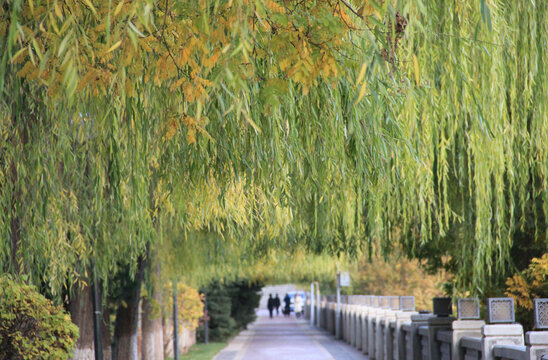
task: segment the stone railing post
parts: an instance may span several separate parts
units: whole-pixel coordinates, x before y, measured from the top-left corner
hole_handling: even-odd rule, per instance
[[[483,360],[495,360],[493,349],[494,345],[513,345],[524,346],[524,334],[522,325],[513,323],[515,318],[514,307],[514,298],[489,298],[487,305],[487,315],[489,324],[483,326],[482,330],[483,340],[482,338]]]
[[[395,352],[394,342],[396,331],[395,325],[396,323],[396,316],[400,309],[400,297],[396,296],[389,296],[388,301],[390,312],[388,312],[385,321],[384,348],[384,360],[392,360],[394,357],[394,350]]]
[[[486,360],[495,360],[495,358],[492,350],[494,345],[517,345],[524,346],[524,339],[523,328],[521,324],[490,324],[483,326],[482,331],[483,339],[482,337],[483,359]]]
[[[329,331],[331,334],[336,335],[335,332],[335,311],[337,308],[337,304],[336,304],[332,302],[329,305]]]
[[[348,306],[348,314],[349,320],[348,322],[350,327],[350,331],[348,333],[349,337],[348,338],[348,343],[353,346],[354,346],[354,339],[356,335],[356,323],[355,319],[356,311],[356,305],[353,304],[354,300],[355,299],[351,299],[352,303]]]
[[[351,332],[351,306],[349,297],[347,295],[346,300],[346,306],[345,319],[346,317],[345,325],[345,341],[350,344]]]
[[[419,326],[428,325],[428,319],[435,317],[433,314],[416,314],[411,316],[411,324],[412,352],[411,354],[407,353],[406,359],[411,359],[415,360],[422,359],[421,343],[420,338],[418,331]]]
[[[351,344],[352,334],[353,336],[352,321],[352,309],[353,305],[349,303],[348,302],[347,308],[346,319],[347,317],[346,336],[346,342],[349,344]]]
[[[393,339],[393,344],[392,359],[396,360],[401,359],[405,359],[405,333],[403,330],[403,324],[411,324],[411,315],[418,314],[415,312],[409,312],[400,311],[396,312],[395,327]]]
[[[371,307],[370,306],[370,296],[366,296],[365,299],[365,305],[362,309],[362,352],[365,354],[369,353],[368,352],[368,320]]]
[[[451,330],[451,324],[456,319],[450,316],[453,312],[451,298],[433,298],[433,308],[435,317],[428,319],[428,351],[430,360],[440,360],[441,356],[441,350],[436,338],[437,332],[441,330]]]
[[[527,352],[530,360],[540,360],[544,355],[544,358],[548,359],[548,331],[537,331],[533,332],[527,332],[526,336]],[[544,298],[545,299],[535,299],[534,302],[535,328],[543,330],[548,329],[548,299]]]
[[[340,314],[340,319],[339,323],[340,331],[340,335],[342,340],[346,341],[347,326],[347,322],[346,315],[347,304],[341,304],[340,309],[341,313]]]
[[[485,324],[485,321],[478,319],[480,318],[479,301],[477,298],[462,298],[458,300],[457,305],[458,319],[452,323],[452,359],[457,360],[464,358],[464,354],[461,354],[460,341],[464,336],[481,338],[482,334],[482,328]]]
[[[348,311],[347,315],[348,319],[348,323],[347,342],[348,344],[352,345],[352,339],[354,335],[353,323],[354,307],[350,302],[348,306]]]
[[[440,360],[441,358],[440,346],[437,341],[436,336],[437,332],[441,330],[451,330],[452,322],[456,319],[452,317],[433,317],[428,320],[428,340],[430,360]]]
[[[529,360],[540,360],[544,355],[548,356],[548,331],[532,331],[526,333],[526,337],[527,353]]]
[[[321,305],[321,297],[320,292],[319,283],[316,283],[316,296],[315,300],[316,306],[316,312],[315,316],[316,320],[316,325],[317,327],[321,327],[320,321]]]
[[[363,337],[362,332],[363,334],[362,319],[363,315],[362,314],[363,305],[356,305],[356,328],[355,341],[355,345],[356,349],[361,350],[362,348],[362,339]]]
[[[375,342],[375,358],[379,360],[384,360],[384,329],[387,325],[386,322],[386,318],[389,311],[389,300],[388,296],[380,296],[380,306],[381,308],[378,312],[376,317]]]
[[[357,320],[358,311],[357,310],[358,305],[354,303],[356,299],[354,297],[353,302],[351,306],[351,320],[352,318],[351,325],[351,339],[350,344],[354,347],[356,347],[357,342],[356,341],[358,331]]]
[[[327,314],[326,329],[327,331],[332,332],[331,313],[332,302],[329,300],[328,299],[326,313]]]
[[[383,340],[383,358],[381,359],[388,360],[393,360],[394,347],[393,334],[391,327],[391,323],[395,322],[396,318],[396,311],[392,309],[385,311],[384,323],[385,323],[384,329]]]
[[[377,313],[381,310],[378,306],[379,297],[374,295],[371,299],[372,303],[372,307],[370,308],[368,320],[368,354],[370,359],[375,359],[376,351],[375,352],[376,346],[376,329]]]
[[[353,333],[351,341],[352,345],[353,346],[357,348],[358,344],[358,340],[360,329],[358,318],[359,316],[359,306],[357,303],[357,298],[354,299],[354,304],[352,305],[353,309]]]
[[[326,300],[324,299],[323,298],[321,302],[320,321],[320,327],[325,329],[326,327]]]
[[[452,324],[452,359],[457,360],[463,358],[464,354],[461,354],[460,341],[464,336],[482,338],[482,328],[485,324],[485,321],[481,320],[455,320]]]

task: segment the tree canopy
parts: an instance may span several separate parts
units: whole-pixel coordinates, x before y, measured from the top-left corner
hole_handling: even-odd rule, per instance
[[[0,8],[0,45],[4,49],[0,65],[0,255],[5,271],[27,273],[36,283],[46,283],[53,295],[72,282],[86,281],[91,262],[104,279],[125,264],[132,267],[153,248],[171,258],[170,271],[181,276],[209,265],[216,277],[296,252],[331,262],[401,246],[409,256],[428,258],[432,264],[451,267],[458,285],[480,293],[497,272],[506,272],[511,250],[525,232],[529,247],[543,252],[547,247],[546,220],[548,213],[548,86],[546,57],[548,25],[546,2],[487,1],[451,2],[347,0],[285,1],[263,0],[138,1],[10,0]]]

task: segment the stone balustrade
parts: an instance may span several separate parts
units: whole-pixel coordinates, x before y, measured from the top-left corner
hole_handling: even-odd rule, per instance
[[[318,314],[319,318],[314,322],[333,334],[340,333],[340,339],[350,344],[374,360],[537,360],[548,360],[548,331],[531,331],[524,334],[522,325],[514,323],[513,301],[506,299],[490,299],[488,318],[491,324],[479,319],[479,305],[470,299],[463,299],[458,315],[458,319],[448,316],[447,310],[435,314],[429,313],[418,313],[410,305],[411,297],[383,297],[357,295],[353,296],[341,296],[339,330],[336,329],[337,308],[334,296],[326,296],[315,302],[307,301],[305,314]],[[537,329],[548,329],[548,325],[537,321]]]

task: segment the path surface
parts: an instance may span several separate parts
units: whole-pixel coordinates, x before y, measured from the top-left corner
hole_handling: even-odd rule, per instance
[[[226,346],[213,360],[359,360],[369,359],[368,357],[344,342],[336,340],[331,334],[321,329],[311,327],[308,321],[295,319],[294,315],[288,318],[280,316],[269,319],[267,311],[259,311],[259,319],[249,326],[247,330],[243,331]]]

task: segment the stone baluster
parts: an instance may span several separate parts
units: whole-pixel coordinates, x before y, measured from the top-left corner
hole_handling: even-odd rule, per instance
[[[402,328],[404,324],[411,324],[411,316],[418,314],[415,310],[415,301],[413,296],[403,296],[399,298],[400,303],[399,310],[395,314],[395,328],[393,340],[393,357],[391,357],[395,360],[401,359],[405,359],[405,334]]]
[[[514,307],[514,298],[489,298],[487,307],[488,313],[488,321],[490,324],[482,326],[482,337],[483,360],[495,360],[493,349],[494,345],[513,345],[524,346],[524,334],[522,325],[513,323],[515,318]]]
[[[544,355],[548,356],[548,331],[532,331],[526,333],[526,337],[527,353],[529,360],[540,360]]]

